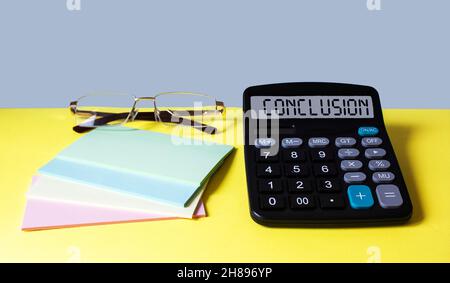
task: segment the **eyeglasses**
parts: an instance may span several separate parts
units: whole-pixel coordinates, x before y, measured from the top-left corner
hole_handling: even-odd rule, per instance
[[[70,102],[70,111],[75,114],[76,124],[72,129],[79,133],[86,132],[98,127],[121,125],[130,122],[138,120],[180,124],[190,126],[203,132],[213,134],[217,133],[217,128],[202,123],[204,116],[221,115],[225,108],[224,103],[208,95],[190,92],[164,92],[152,97],[136,97],[131,95],[118,93],[95,93],[84,96],[75,101]],[[153,111],[148,111],[142,112],[137,106],[140,101],[149,101],[153,102]]]

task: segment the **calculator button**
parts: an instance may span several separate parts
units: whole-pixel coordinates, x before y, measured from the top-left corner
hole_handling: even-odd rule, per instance
[[[309,180],[305,179],[298,179],[292,178],[294,179],[288,179],[288,188],[289,192],[295,193],[308,192],[312,191],[312,188],[311,183]]]
[[[342,160],[340,166],[343,171],[356,171],[362,168],[363,165],[361,161],[357,160]]]
[[[262,149],[256,151],[256,157],[258,161],[278,161],[278,156],[277,154],[273,154],[271,151]]]
[[[362,172],[350,172],[344,174],[344,181],[349,184],[357,183],[361,183],[365,181],[366,179],[366,175]]]
[[[346,148],[344,149],[339,149],[338,152],[338,157],[342,159],[354,158],[358,156],[359,156],[360,153],[358,149],[354,148]]]
[[[262,196],[261,198],[260,196],[260,201],[261,209],[268,209],[266,210],[275,209],[273,210],[280,209],[284,209],[286,204],[285,205],[285,200],[283,197],[279,196]]]
[[[336,169],[334,165],[335,164],[326,163],[328,164],[314,164],[314,174],[317,176],[332,176],[336,174]]]
[[[282,192],[283,190],[281,180],[277,179],[269,179],[265,180],[259,180],[258,187],[260,192]]]
[[[285,148],[296,148],[302,145],[303,142],[302,139],[298,138],[285,138],[283,139],[282,140],[282,147]]]
[[[308,140],[308,143],[309,147],[314,148],[322,148],[327,146],[328,144],[329,146],[329,139],[324,137],[313,137]]]
[[[328,149],[322,149],[318,150],[312,150],[311,152],[311,156],[313,161],[329,161],[334,159],[333,152],[332,150]]]
[[[299,164],[295,163],[293,164],[289,164],[285,165],[285,174],[288,176],[296,176],[303,177],[308,175],[309,174],[309,170],[307,166],[303,164]]]
[[[279,165],[275,164],[257,164],[257,176],[260,177],[273,177],[280,176],[281,172]]]
[[[376,172],[372,175],[372,179],[374,183],[387,183],[391,182],[395,179],[395,175],[391,172]]]
[[[269,148],[275,145],[275,139],[271,138],[259,138],[255,140],[255,146],[258,148]]]
[[[303,161],[306,159],[305,154],[303,151],[297,150],[286,150],[284,151],[283,152],[283,159],[286,161]]]
[[[378,137],[364,137],[361,142],[362,146],[365,147],[369,147],[378,146],[382,144],[382,139]]]
[[[320,203],[320,207],[323,209],[341,209],[345,207],[344,199],[339,195],[323,195],[319,197]]]
[[[310,209],[315,208],[315,201],[313,197],[309,195],[300,195],[296,196],[291,196],[290,199],[290,207],[293,209]]]
[[[320,192],[336,192],[340,190],[339,185],[337,181],[332,179],[319,179],[317,182],[317,187]]]
[[[351,137],[337,137],[335,140],[335,144],[336,146],[341,148],[344,147],[350,147],[355,145],[357,140]]]
[[[374,136],[378,134],[379,132],[378,128],[374,127],[360,127],[358,130],[358,135],[363,137],[370,136]]]
[[[403,203],[403,200],[398,187],[394,185],[378,185],[376,189],[376,193],[381,207],[386,208],[396,208],[400,207]]]
[[[350,204],[350,206],[354,209],[365,209],[369,208],[373,206],[374,202],[371,191],[369,187],[364,185],[352,185],[348,187],[347,193]]]
[[[365,150],[365,157],[369,159],[380,158],[385,156],[386,155],[386,151],[384,149],[380,148],[370,148]]]
[[[389,168],[391,164],[390,163],[389,161],[385,160],[370,160],[368,166],[370,170],[375,171],[381,171]]]

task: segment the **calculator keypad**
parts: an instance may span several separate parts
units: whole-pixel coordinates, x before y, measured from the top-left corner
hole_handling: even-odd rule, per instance
[[[394,173],[390,172],[391,163],[388,152],[383,147],[383,138],[377,137],[379,130],[373,127],[362,127],[355,130],[355,135],[331,137],[327,136],[313,137],[286,137],[281,140],[281,145],[278,152],[274,153],[269,148],[275,144],[272,139],[259,140],[256,151],[258,188],[261,210],[275,210],[309,211],[314,209],[331,210],[349,209],[354,210],[365,210],[370,209],[377,205],[383,209],[391,209],[400,207],[403,203],[400,191],[394,183],[396,179]]]

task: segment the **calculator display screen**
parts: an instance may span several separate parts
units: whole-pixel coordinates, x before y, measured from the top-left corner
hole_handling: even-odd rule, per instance
[[[372,98],[369,96],[251,96],[251,108],[261,115],[274,116],[278,115],[279,119],[300,118],[374,118]]]

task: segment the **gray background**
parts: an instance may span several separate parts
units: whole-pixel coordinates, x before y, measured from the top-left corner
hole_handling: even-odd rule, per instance
[[[289,81],[333,81],[373,85],[380,91],[384,107],[409,108],[450,108],[449,79],[449,54],[450,0],[381,0],[381,11],[368,11],[365,0],[311,0],[307,1],[229,0],[165,0],[157,1],[81,0],[81,11],[68,11],[65,1],[8,0],[0,2],[0,107],[65,107],[69,101],[91,91],[102,90],[129,92],[138,96],[151,95],[158,91],[188,90],[205,92],[224,100],[227,105],[241,106],[242,91],[249,85]]]

